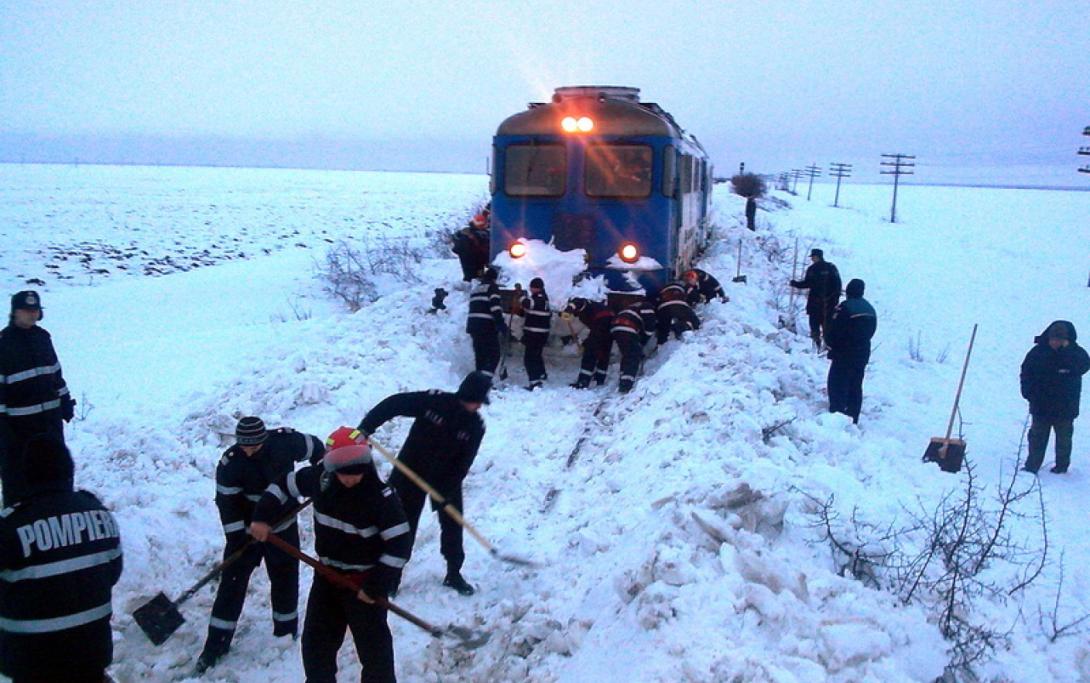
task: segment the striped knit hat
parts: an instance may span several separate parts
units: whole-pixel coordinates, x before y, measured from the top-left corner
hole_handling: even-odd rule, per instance
[[[369,468],[373,468],[370,448],[366,445],[357,445],[336,447],[327,451],[323,459],[323,464],[326,471],[350,475],[366,473]]]
[[[249,416],[240,419],[236,426],[235,434],[237,444],[241,446],[247,446],[258,445],[264,443],[268,436],[264,422],[259,417]]]

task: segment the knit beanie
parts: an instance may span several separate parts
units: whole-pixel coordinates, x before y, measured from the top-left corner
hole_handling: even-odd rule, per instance
[[[249,446],[262,444],[266,441],[268,434],[264,423],[260,418],[253,416],[240,418],[236,426],[235,434],[237,444],[241,446]]]

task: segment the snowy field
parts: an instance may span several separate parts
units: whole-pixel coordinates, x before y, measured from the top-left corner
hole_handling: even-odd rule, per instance
[[[943,433],[972,323],[981,324],[961,410],[978,482],[989,492],[1014,469],[1026,411],[1017,384],[1018,367],[1033,338],[1054,318],[1067,318],[1090,339],[1090,193],[917,187],[902,188],[897,226],[888,224],[889,187],[848,185],[834,210],[829,186],[815,187],[814,201],[778,194],[793,206],[759,214],[757,236],[738,228],[742,203],[718,187],[718,238],[701,265],[721,278],[732,300],[703,308],[703,329],[658,351],[632,394],[615,397],[616,366],[606,387],[580,393],[567,387],[578,367],[573,349],[549,348],[550,382],[544,391],[525,393],[519,353],[507,359],[513,374],[484,411],[489,430],[467,485],[465,515],[499,546],[545,563],[538,571],[496,563],[467,536],[465,576],[482,590],[467,600],[442,587],[437,523],[425,519],[397,602],[431,621],[487,628],[493,639],[479,651],[461,652],[392,618],[399,676],[405,681],[932,681],[950,658],[931,609],[845,576],[815,520],[815,497],[877,529],[899,524],[909,509],[930,509],[966,481],[918,461],[929,437]],[[115,677],[120,681],[186,681],[205,634],[213,592],[207,588],[183,607],[188,622],[161,648],[151,646],[128,615],[159,589],[176,597],[217,560],[223,544],[211,474],[239,414],[325,436],[340,424],[354,425],[375,402],[394,391],[454,387],[472,364],[456,261],[431,252],[400,287],[387,276],[381,298],[353,314],[323,292],[313,270],[330,243],[345,238],[407,238],[426,247],[435,230],[460,227],[485,194],[486,177],[256,170],[0,166],[1,279],[11,292],[40,277],[46,316],[81,418],[68,427],[81,485],[99,493],[121,522],[127,567],[115,594]],[[1049,641],[1046,626],[1064,561],[1060,626],[1090,612],[1085,498],[1090,480],[1090,423],[1077,422],[1071,474],[1041,476],[1050,545],[1041,578],[1017,596],[981,598],[971,618],[1008,634],[976,669],[986,681],[1090,681],[1090,647],[1085,633]],[[824,410],[825,361],[782,325],[795,236],[801,255],[820,245],[846,279],[862,277],[880,318],[860,427]],[[272,639],[264,572],[257,571],[231,654],[202,681],[285,683],[303,680],[297,645]],[[1035,492],[1010,523],[1012,537],[1040,544]],[[451,289],[448,314],[426,315],[434,286]],[[398,446],[409,425],[402,420],[376,436]],[[348,644],[341,656],[343,680],[359,677]],[[748,284],[731,284],[739,241]],[[911,360],[908,341],[919,333],[923,359]],[[1012,569],[999,562],[986,570],[1000,583]],[[304,514],[304,546],[313,538]]]

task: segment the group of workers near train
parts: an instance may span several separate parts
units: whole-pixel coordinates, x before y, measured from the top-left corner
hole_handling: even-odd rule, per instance
[[[411,554],[426,495],[397,467],[385,482],[373,463],[370,436],[385,423],[399,416],[414,419],[397,459],[463,511],[462,486],[486,434],[480,411],[492,389],[493,348],[474,339],[482,369],[468,374],[455,393],[436,390],[392,394],[370,409],[356,427],[338,427],[325,440],[284,427],[269,430],[259,416],[242,417],[235,426],[234,443],[222,454],[215,471],[215,500],[225,537],[224,560],[241,550],[240,558],[224,567],[195,676],[215,667],[230,650],[252,572],[264,561],[270,582],[273,635],[293,639],[299,634],[298,595],[299,559],[268,542],[272,533],[296,550],[300,547],[296,517],[303,498],[313,503],[315,549],[321,563],[348,578],[361,591],[353,593],[315,574],[302,627],[301,659],[308,683],[336,683],[337,654],[349,629],[361,664],[361,681],[395,681],[394,656],[386,609],[375,602],[396,594]],[[0,482],[5,507],[0,512],[0,672],[17,682],[103,683],[113,657],[111,590],[121,576],[123,560],[118,522],[94,494],[74,488],[74,464],[64,441],[64,423],[73,419],[75,406],[48,333],[38,325],[43,311],[38,293],[24,290],[12,296],[9,324],[0,333]],[[645,301],[615,313],[592,301],[572,300],[566,309],[590,330],[576,387],[604,382],[607,338],[622,346],[622,389],[634,382],[643,341],[654,331],[660,340],[699,327],[691,302],[726,296],[713,277],[693,270],[685,280],[665,287],[654,307]],[[876,324],[874,309],[865,301],[863,281],[851,280],[841,303],[839,272],[815,249],[805,276],[790,285],[809,291],[807,306],[814,343],[828,347],[830,408],[858,419],[862,378]],[[1078,417],[1082,377],[1090,368],[1090,360],[1069,321],[1054,321],[1035,340],[1021,367],[1022,392],[1033,418],[1024,470],[1037,473],[1052,430],[1057,433],[1055,473],[1068,471],[1074,418]],[[523,335],[531,386],[547,378],[540,354],[550,327],[551,309],[541,281],[534,281],[519,306],[526,318]],[[464,558],[462,526],[440,513],[440,551],[447,564],[443,585],[468,596],[476,590],[461,574]],[[485,322],[494,342],[503,330],[492,275],[486,272],[471,297],[471,335]]]

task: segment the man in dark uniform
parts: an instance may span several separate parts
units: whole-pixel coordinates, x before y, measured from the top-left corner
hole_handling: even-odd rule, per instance
[[[480,273],[481,269],[487,265],[490,247],[489,214],[486,210],[473,218],[467,227],[455,233],[452,237],[452,252],[458,256],[463,273],[463,281],[469,282]]]
[[[40,297],[33,291],[21,291],[12,296],[9,323],[0,333],[0,480],[5,505],[17,501],[25,487],[20,469],[21,455],[28,440],[36,435],[46,434],[64,443],[63,423],[73,419],[75,403],[66,384],[49,333],[37,324],[43,317]]]
[[[687,301],[692,306],[710,301],[714,297],[724,303],[729,302],[729,298],[725,293],[719,281],[709,273],[700,269],[692,269],[686,272],[683,279],[687,287]]]
[[[525,349],[524,362],[529,382],[527,389],[532,391],[542,385],[547,376],[543,358],[543,350],[548,340],[551,327],[552,313],[543,280],[539,278],[532,278],[529,287],[529,295],[523,298],[519,307],[520,314],[526,318],[523,328],[522,341]]]
[[[851,417],[854,423],[858,423],[862,400],[862,388],[866,366],[869,361],[872,337],[875,333],[877,324],[876,313],[872,306],[863,298],[865,283],[859,279],[853,279],[847,284],[845,301],[837,306],[827,326],[825,337],[829,350],[828,357],[831,362],[827,384],[830,412],[842,413]]]
[[[0,511],[0,671],[17,683],[102,683],[113,656],[111,621],[112,611],[112,589],[122,573],[122,553],[117,522],[97,498],[87,491],[73,491],[73,462],[64,444],[52,437],[34,437],[25,445],[25,470],[26,495],[18,502]]]
[[[1055,463],[1050,472],[1064,474],[1070,466],[1074,422],[1080,411],[1082,376],[1090,370],[1090,356],[1077,342],[1077,334],[1073,324],[1064,320],[1056,320],[1035,341],[1035,345],[1027,354],[1021,367],[1021,394],[1028,400],[1032,421],[1028,436],[1028,455],[1023,469],[1036,474],[1042,463],[1051,432],[1056,432]]]
[[[598,386],[604,385],[607,374],[613,342],[611,327],[614,313],[603,303],[590,301],[580,296],[570,300],[564,311],[564,315],[578,317],[580,321],[588,330],[588,336],[584,339],[580,373],[575,382],[569,385],[577,389],[589,388],[592,378]]]
[[[645,326],[645,318],[641,313],[644,309],[643,301],[632,304],[618,312],[611,320],[611,335],[621,354],[619,388],[620,393],[628,393],[633,387],[639,373],[640,365],[643,359],[643,345],[650,332]]]
[[[657,319],[657,339],[659,345],[666,344],[672,331],[677,339],[681,339],[683,332],[699,329],[700,325],[700,320],[689,303],[685,284],[680,282],[673,282],[662,288],[659,292],[656,311]]]
[[[789,284],[797,289],[809,289],[806,309],[809,319],[811,335],[815,347],[821,348],[823,331],[839,301],[842,283],[839,273],[835,265],[824,260],[822,250],[815,248],[810,253],[812,264],[807,269],[803,280],[792,280]]]
[[[223,557],[231,555],[248,542],[246,528],[250,524],[255,504],[270,484],[293,471],[297,462],[317,463],[325,453],[324,445],[318,437],[283,427],[269,432],[260,418],[251,416],[240,419],[235,430],[236,444],[225,451],[216,469],[216,502],[226,539]],[[224,569],[213,605],[206,642],[197,664],[196,674],[202,673],[216,664],[229,650],[243,606],[251,574],[264,559],[271,586],[273,636],[295,636],[297,632],[298,560],[275,548],[259,544],[251,544],[240,558]],[[300,534],[292,516],[278,527],[277,532],[286,541],[298,547]]]
[[[484,270],[479,279],[479,283],[470,294],[466,331],[471,336],[475,359],[475,369],[492,379],[498,366],[501,351],[500,338],[506,336],[509,332],[503,317],[501,302],[496,284],[497,273],[495,269],[489,267]]]
[[[476,456],[485,432],[484,422],[478,411],[488,401],[491,377],[476,371],[465,378],[456,393],[435,390],[395,394],[383,400],[368,412],[359,425],[359,430],[368,437],[386,422],[398,416],[415,418],[409,433],[398,457],[401,461],[441,494],[454,507],[463,512],[462,484]],[[440,513],[440,550],[448,565],[443,585],[451,588],[463,595],[472,595],[476,590],[460,575],[465,557],[463,546],[463,528],[445,513]],[[400,470],[394,469],[388,481],[403,504],[414,540],[427,494],[402,474]],[[433,510],[440,511],[433,501]]]
[[[321,463],[292,472],[270,485],[255,507],[250,533],[263,543],[272,531],[271,525],[304,496],[313,499],[315,551],[323,565],[344,573],[363,590],[366,600],[316,574],[310,590],[302,638],[302,658],[307,683],[337,683],[337,655],[344,640],[346,629],[350,629],[362,669],[361,682],[388,683],[396,682],[392,638],[387,619],[387,611],[370,601],[374,598],[385,598],[398,582],[411,550],[410,528],[397,495],[380,481],[367,445],[362,443],[343,445],[343,426],[330,437],[333,444],[324,455]]]

